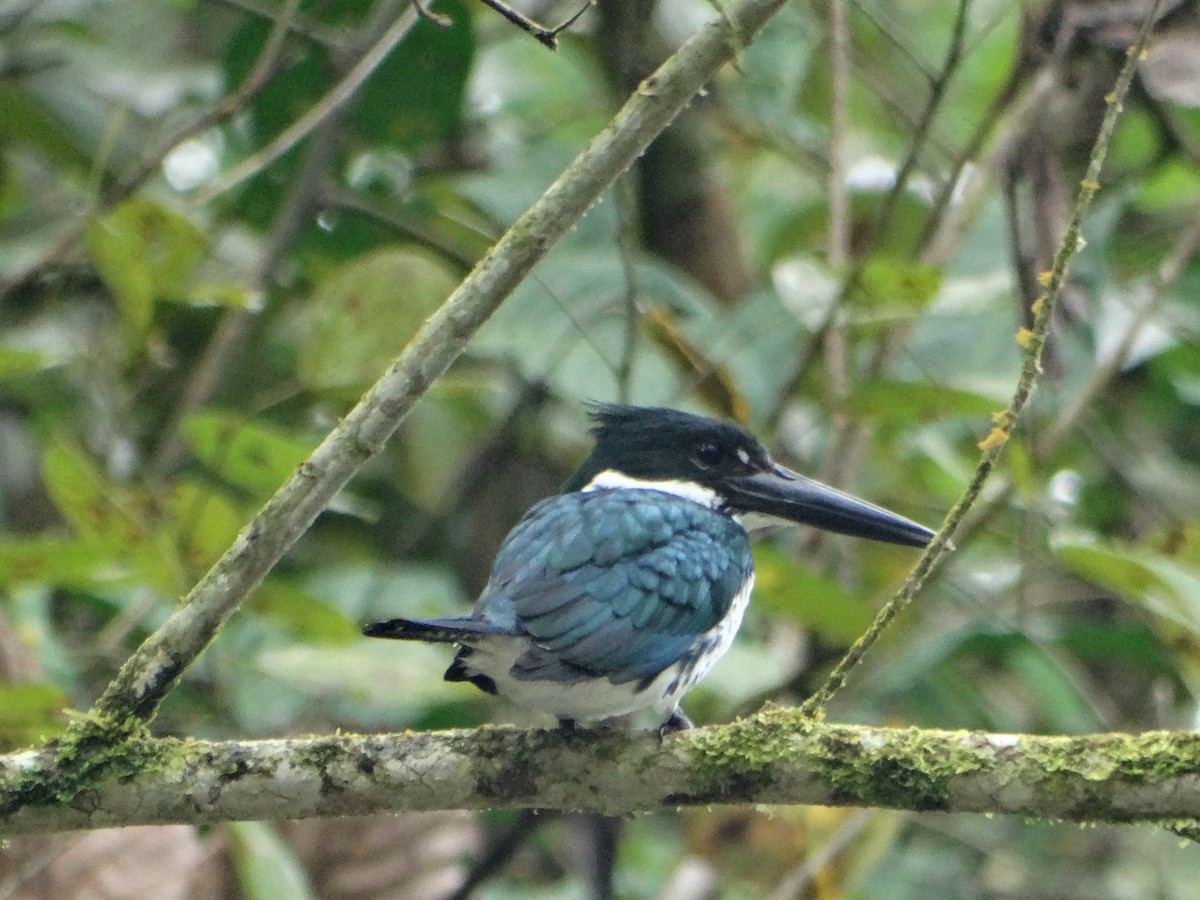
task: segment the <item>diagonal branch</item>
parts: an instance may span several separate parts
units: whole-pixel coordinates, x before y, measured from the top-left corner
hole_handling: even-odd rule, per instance
[[[51,749],[0,757],[0,836],[142,824],[192,823],[455,809],[528,808],[595,811],[611,815],[719,803],[860,806],[928,811],[1012,814],[1084,822],[1128,822],[1182,818],[1200,812],[1200,733],[1190,731],[1060,737],[818,724],[793,711],[774,710],[724,726],[701,729],[660,743],[653,734],[608,730],[568,732],[506,728],[364,736],[340,735],[290,740],[212,742],[138,738],[113,747],[107,767],[82,778],[61,768]]]
[[[786,0],[742,0],[728,5],[723,16],[700,29],[682,48],[642,83],[614,119],[515,223],[411,341],[405,351],[273,497],[164,624],[134,652],[75,731],[87,733],[131,716],[135,722],[149,721],[176,680],[209,643],[220,626],[358,470],[381,449],[419,398],[462,352],[470,338],[571,225],[637,157],[716,72],[751,40]]]

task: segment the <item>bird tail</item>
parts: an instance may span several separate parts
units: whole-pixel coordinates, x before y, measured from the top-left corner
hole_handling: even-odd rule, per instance
[[[372,637],[406,640],[414,640],[437,643],[463,643],[484,635],[497,635],[511,633],[492,625],[467,616],[418,620],[399,618],[368,624],[363,629],[363,634]]]

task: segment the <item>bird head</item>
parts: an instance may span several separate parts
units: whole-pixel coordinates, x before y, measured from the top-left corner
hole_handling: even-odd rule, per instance
[[[790,470],[775,462],[757,438],[738,425],[666,408],[602,405],[593,410],[595,448],[566,486],[566,491],[584,491],[608,488],[644,488],[674,493],[723,511],[750,528],[763,524],[801,523],[841,534],[910,546],[926,546],[935,533],[913,521]]]

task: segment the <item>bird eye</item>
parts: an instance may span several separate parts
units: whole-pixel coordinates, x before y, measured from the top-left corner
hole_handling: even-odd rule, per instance
[[[710,443],[706,443],[699,446],[695,454],[695,460],[702,468],[708,468],[717,464],[722,460],[723,454],[721,450],[717,445]]]

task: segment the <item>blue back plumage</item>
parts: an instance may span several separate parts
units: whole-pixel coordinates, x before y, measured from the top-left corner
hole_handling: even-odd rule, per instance
[[[526,680],[579,681],[601,676],[616,684],[648,680],[687,654],[698,638],[721,621],[753,570],[746,532],[727,515],[679,496],[658,491],[618,489],[571,493],[553,497],[535,506],[511,532],[500,549],[488,584],[476,605],[476,615],[503,631],[528,634],[536,644],[518,660],[512,675]]]

